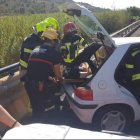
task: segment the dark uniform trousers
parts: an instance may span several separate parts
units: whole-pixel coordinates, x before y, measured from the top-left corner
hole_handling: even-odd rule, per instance
[[[58,92],[58,90],[59,92],[61,87],[60,84],[54,84],[53,82],[49,81],[43,81],[43,83],[41,83],[42,88],[41,90],[39,89],[40,83],[40,81],[31,80],[27,80],[25,83],[25,87],[27,91],[27,93],[29,97],[32,109],[32,115],[36,117],[41,117],[45,112],[45,108],[46,108],[55,103],[54,93]]]
[[[135,97],[138,103],[140,104],[140,80],[138,80],[130,84],[131,88],[131,91]]]

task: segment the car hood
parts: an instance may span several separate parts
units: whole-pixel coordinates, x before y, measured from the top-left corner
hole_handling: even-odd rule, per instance
[[[14,128],[6,132],[6,133],[2,139],[134,139],[134,137],[124,136],[115,134],[99,132],[92,131],[79,129],[75,128],[71,128],[70,126],[60,125],[42,124],[37,123],[37,124],[24,125],[20,127]]]

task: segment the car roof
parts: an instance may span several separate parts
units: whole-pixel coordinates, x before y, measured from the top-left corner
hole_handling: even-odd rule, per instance
[[[118,46],[119,45],[124,45],[129,44],[140,43],[140,37],[120,37],[118,38],[113,38],[113,40],[114,40],[116,45]]]

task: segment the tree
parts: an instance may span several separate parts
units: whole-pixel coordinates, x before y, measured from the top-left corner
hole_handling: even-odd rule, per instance
[[[137,20],[140,19],[140,8],[134,7],[129,7],[131,8],[127,8],[127,12],[128,12],[131,18],[130,20],[132,21],[132,22]]]

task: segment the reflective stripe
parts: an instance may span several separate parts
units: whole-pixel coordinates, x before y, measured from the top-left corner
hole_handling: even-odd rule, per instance
[[[70,59],[70,49],[71,43],[67,43],[65,44],[66,46],[65,47],[68,51],[69,53],[67,54],[67,58],[64,59],[65,62],[71,62],[73,60]]]
[[[71,43],[66,43],[66,46],[69,47],[71,46]]]
[[[33,50],[25,48],[24,47],[24,52],[27,53],[32,53]]]
[[[100,55],[99,51],[96,51],[96,55],[99,59],[100,58],[104,59],[105,58],[105,54],[104,56]]]
[[[75,59],[64,59],[65,62],[69,63],[73,61]]]
[[[61,46],[61,49],[66,49],[66,46]]]
[[[65,46],[61,46],[61,49],[65,49],[68,50],[69,53],[67,55],[65,59],[64,57],[64,61],[68,63],[72,62],[74,59],[75,58],[77,57],[80,49],[79,42],[80,44],[79,39],[78,41],[76,41],[73,43],[65,43]],[[70,54],[70,47],[74,47],[71,45],[77,45],[77,49],[75,49],[75,53],[73,54]],[[80,41],[83,42],[84,41],[83,37]],[[74,55],[74,58],[70,58],[71,55],[73,56]]]
[[[134,67],[134,65],[130,64],[125,64],[125,67],[129,69],[135,68]]]
[[[81,37],[80,44],[82,44],[84,40],[83,37],[82,39]]]
[[[132,81],[136,80],[140,80],[140,74],[134,74],[132,77]]]
[[[80,49],[77,49],[75,52],[75,59],[77,57]]]
[[[20,65],[24,67],[25,68],[27,68],[28,64],[28,63],[20,59],[20,62],[19,60]]]
[[[140,54],[140,50],[137,50],[135,51],[130,55],[134,56],[138,54],[139,52]]]
[[[80,42],[78,41],[77,41],[72,44],[76,45]]]

